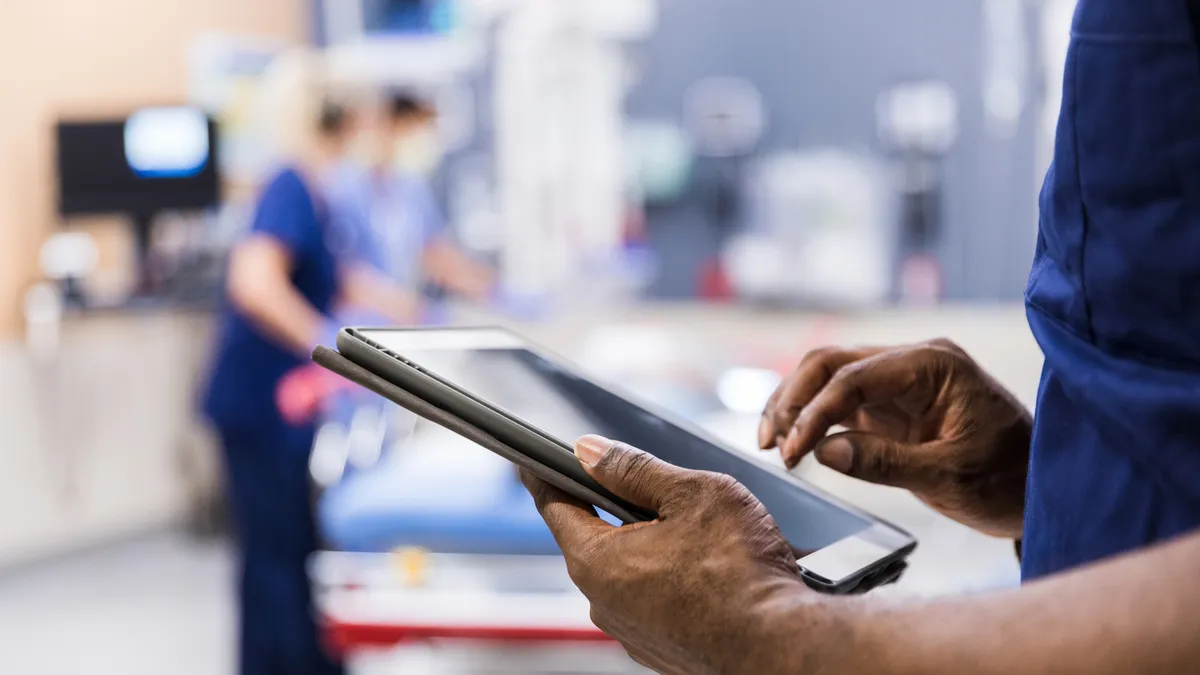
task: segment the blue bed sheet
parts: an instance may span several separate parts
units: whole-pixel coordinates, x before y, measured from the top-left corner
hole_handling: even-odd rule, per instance
[[[318,503],[318,518],[324,536],[335,549],[354,552],[382,552],[401,547],[418,547],[441,553],[531,555],[552,555],[560,552],[528,493],[520,483],[514,471],[497,476],[475,477],[453,482],[447,480],[443,472],[431,477],[403,462],[385,462],[370,470],[352,474],[325,492]],[[615,525],[618,521],[604,513],[604,518]]]

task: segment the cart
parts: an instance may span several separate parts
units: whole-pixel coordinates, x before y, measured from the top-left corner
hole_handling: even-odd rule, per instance
[[[590,621],[588,601],[572,586],[561,556],[444,554],[408,549],[386,554],[326,552],[316,555],[311,568],[325,639],[356,673],[417,672],[427,675],[447,674],[556,673],[632,674],[645,672]]]

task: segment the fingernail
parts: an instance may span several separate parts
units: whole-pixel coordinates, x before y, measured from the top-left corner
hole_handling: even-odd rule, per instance
[[[575,448],[575,454],[582,463],[590,467],[595,467],[613,446],[615,442],[598,435],[588,435],[582,437],[576,441]]]
[[[819,461],[826,466],[844,474],[849,474],[853,466],[854,448],[852,443],[848,439],[835,437],[826,441],[817,448],[815,452]]]
[[[800,431],[798,427],[793,427],[786,436],[781,446],[785,454],[791,454],[796,452],[800,441]]]
[[[761,420],[758,429],[758,443],[760,448],[764,450],[771,448],[773,444],[775,436],[773,426],[768,418],[764,416]]]

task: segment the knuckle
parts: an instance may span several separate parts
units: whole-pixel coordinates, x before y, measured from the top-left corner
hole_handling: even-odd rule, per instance
[[[961,456],[954,456],[950,459],[943,462],[939,469],[940,482],[945,486],[957,492],[964,492],[976,489],[985,476],[994,473],[991,469],[978,463],[965,461]]]
[[[606,634],[611,634],[611,625],[605,612],[596,604],[592,604],[589,611],[589,617],[592,623],[599,629]]]
[[[689,503],[696,500],[709,501],[715,493],[714,484],[720,481],[720,474],[698,471],[689,471],[673,484],[670,489],[669,500],[682,503]]]
[[[592,589],[602,584],[597,570],[604,567],[593,564],[591,551],[582,551],[572,555],[564,554],[568,575],[571,580],[585,595],[589,595]]]
[[[925,344],[932,347],[943,350],[952,351],[957,353],[961,353],[964,351],[955,342],[948,338],[944,337],[940,337],[929,341]]]
[[[831,359],[834,355],[838,353],[839,349],[831,346],[825,346],[808,351],[801,360],[801,365],[827,361]]]
[[[587,572],[586,566],[577,561],[574,556],[565,556],[567,572],[569,577],[574,585],[582,592],[586,595],[587,590],[590,586],[590,578]]]
[[[704,477],[709,491],[715,495],[726,499],[737,496],[746,489],[735,479],[727,474],[713,473],[709,472]]]
[[[754,500],[752,494],[739,482],[729,475],[711,472],[702,472],[695,476],[693,485],[687,487],[691,494],[700,495],[706,503],[717,507],[726,506],[740,506]]]
[[[692,485],[682,488],[688,490],[688,498],[695,500],[691,515],[697,525],[707,531],[725,531],[730,528],[744,533],[747,514],[754,514],[759,504],[755,497],[737,480],[725,474],[707,473],[700,474],[692,480]]]
[[[641,656],[639,652],[626,648],[626,653],[629,658],[637,664],[647,669],[653,670],[652,665],[645,657]]]
[[[769,410],[776,406],[780,398],[791,382],[796,376],[796,372],[793,371],[782,378],[773,390],[765,405],[765,409]]]
[[[946,369],[959,366],[965,363],[974,363],[969,354],[955,343],[945,338],[939,338],[923,345],[921,352],[935,367],[939,366]]]
[[[546,498],[546,483],[527,469],[522,468],[520,472],[520,478],[527,491],[530,493],[538,507],[541,508]]]
[[[915,350],[910,348],[891,351],[880,355],[875,359],[862,363],[856,377],[855,383],[872,382],[887,382],[899,390],[911,390],[919,381],[923,372],[928,370],[923,363],[922,347]]]
[[[927,385],[939,384],[955,374],[965,372],[963,367],[968,367],[974,363],[966,353],[955,346],[947,347],[926,345],[918,350],[918,356],[922,359],[919,364],[918,372],[913,373],[917,378],[924,377]]]
[[[847,395],[837,392],[835,396],[836,401],[823,400],[822,404],[810,406],[804,410],[803,415],[796,420],[794,428],[805,428],[821,430],[829,429],[841,421],[830,411],[829,406],[837,403],[847,398]]]
[[[844,360],[843,355],[844,350],[834,347],[823,347],[808,352],[802,360],[792,377],[798,379],[814,379],[831,380],[844,366],[838,367]]]
[[[828,387],[831,391],[844,395],[856,390],[859,382],[864,378],[872,374],[876,360],[862,360],[844,366],[832,375]]]
[[[618,445],[619,452],[610,453],[600,464],[598,468],[610,475],[618,477],[635,489],[646,488],[654,479],[653,467],[655,460],[652,456],[645,452],[623,444]]]
[[[904,473],[906,459],[904,453],[897,452],[894,448],[887,448],[876,452],[864,453],[854,458],[859,464],[855,469],[876,480],[885,483],[890,483]]]

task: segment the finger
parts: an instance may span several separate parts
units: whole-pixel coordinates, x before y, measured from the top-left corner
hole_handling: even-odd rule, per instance
[[[842,367],[799,414],[782,448],[782,454],[788,466],[793,467],[823,438],[830,428],[841,423],[863,406],[879,404],[910,396],[918,387],[928,388],[930,397],[941,380],[939,359],[944,357],[943,352],[922,348],[909,348],[884,352]]]
[[[840,366],[851,361],[845,350],[826,348],[812,351],[806,354],[793,372],[781,382],[769,399],[764,409],[758,432],[759,448],[768,449],[776,445],[779,437],[791,427],[797,413],[819,389],[825,385]]]
[[[831,436],[820,443],[814,453],[818,460],[824,465],[846,475],[872,483],[902,488],[918,493],[928,492],[937,486],[940,476],[946,469],[942,464],[949,454],[938,444],[911,444],[872,434],[851,432]]]
[[[636,505],[652,509],[661,515],[671,500],[679,494],[677,487],[695,473],[667,463],[639,449],[595,435],[581,437],[576,443],[575,450],[586,471],[602,485],[618,496]]]
[[[779,438],[787,433],[793,424],[798,414],[833,377],[838,370],[846,365],[880,352],[882,348],[861,348],[857,349],[822,349],[809,352],[794,371],[776,389],[765,406],[758,432],[759,448],[769,449],[779,443]]]
[[[874,406],[865,406],[860,408],[848,418],[842,421],[841,425],[848,431],[856,431],[882,435],[902,439],[908,438],[912,421],[894,406],[887,404]]]
[[[600,519],[592,506],[547,483],[527,470],[521,469],[521,480],[533,497],[536,507],[553,535],[557,544],[566,556],[571,557],[579,555],[588,549],[595,539],[613,527]]]

